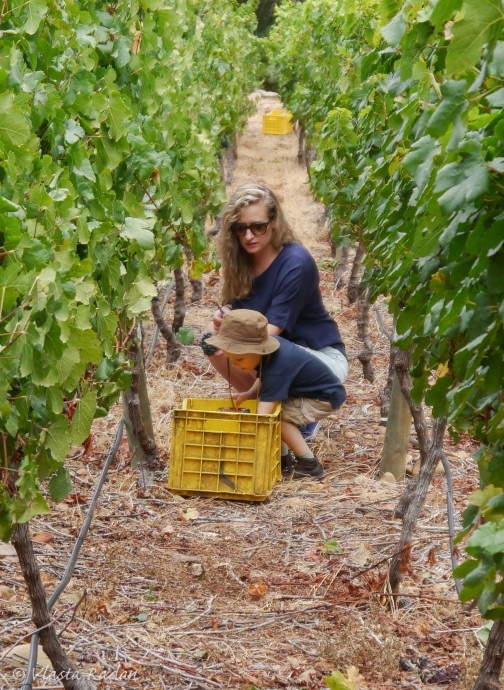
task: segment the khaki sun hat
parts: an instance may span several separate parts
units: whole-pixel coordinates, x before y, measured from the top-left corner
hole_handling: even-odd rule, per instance
[[[236,309],[225,314],[218,334],[206,339],[207,343],[233,354],[246,354],[250,353],[261,354],[270,354],[279,348],[280,344],[278,340],[268,334],[267,329],[268,322],[265,316],[256,311],[247,309]]]

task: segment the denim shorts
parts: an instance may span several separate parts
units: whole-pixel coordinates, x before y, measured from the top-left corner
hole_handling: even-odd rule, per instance
[[[326,347],[319,350],[314,350],[307,347],[299,346],[311,353],[326,364],[339,379],[341,383],[345,383],[348,373],[348,361],[344,354],[338,349],[331,347]]]

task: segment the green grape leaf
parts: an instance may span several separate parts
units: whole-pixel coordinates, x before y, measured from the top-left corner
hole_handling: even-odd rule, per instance
[[[448,21],[452,19],[455,13],[459,10],[462,5],[462,0],[438,0],[435,4],[431,14],[430,20],[435,27],[439,30]]]
[[[494,521],[499,520],[499,521],[504,519],[504,492],[500,494],[491,498],[488,502],[486,507],[482,512],[486,519]]]
[[[498,40],[493,50],[489,67],[490,72],[500,77],[504,77],[504,40]]]
[[[433,137],[429,136],[424,136],[414,143],[410,150],[403,159],[403,164],[408,173],[413,176],[420,189],[424,188],[428,181],[433,168],[433,160],[434,156],[439,150],[439,145]]]
[[[460,21],[456,21],[453,27],[453,40],[448,48],[446,66],[448,74],[461,74],[476,65],[480,58],[484,46],[489,40],[492,35],[498,36],[504,25],[504,13],[501,0],[464,0],[462,12],[463,17]]]
[[[92,422],[94,418],[96,407],[97,395],[95,391],[88,391],[79,401],[71,421],[71,439],[72,445],[79,445],[85,441],[88,437],[90,432]]]
[[[349,682],[349,680],[339,671],[337,670],[332,672],[330,676],[324,677],[324,680],[330,690],[355,690],[355,686]]]
[[[339,543],[336,539],[332,539],[325,541],[321,548],[322,552],[329,555],[333,554],[340,553],[342,549]]]
[[[130,59],[131,41],[130,37],[121,36],[117,43],[117,54],[116,63],[118,67],[123,67],[129,64]]]
[[[22,524],[30,521],[34,517],[38,515],[48,514],[50,513],[50,509],[44,496],[38,491],[27,504],[21,506],[17,501],[13,501],[13,506],[16,512],[16,521]]]
[[[485,646],[487,645],[491,628],[493,624],[493,621],[488,621],[487,624],[477,630],[475,634],[479,641]]]
[[[0,212],[4,213],[7,212],[17,211],[19,209],[19,205],[15,203],[3,196],[0,196]]]
[[[67,469],[63,466],[58,469],[56,474],[52,476],[49,482],[49,490],[52,501],[59,502],[72,490],[72,484]]]
[[[194,330],[182,327],[176,333],[177,340],[183,345],[192,345],[194,341],[195,337]]]
[[[10,108],[3,111],[0,120],[0,143],[6,147],[13,146],[21,146],[27,142],[31,135],[30,129],[24,113],[20,110],[15,108]],[[0,98],[0,111],[2,108],[2,104],[6,104],[6,99]]]
[[[114,94],[110,99],[108,108],[109,120],[109,130],[112,137],[115,141],[120,140],[126,133],[128,124],[132,114],[129,108],[119,94]]]
[[[500,173],[504,173],[504,157],[499,157],[491,160],[487,162],[488,167],[493,170]]]
[[[154,283],[147,279],[139,279],[134,282],[126,296],[126,302],[132,314],[140,314],[150,309],[152,297],[157,296],[157,289]]]
[[[486,100],[492,107],[496,108],[500,108],[504,107],[504,88],[500,88],[486,96]]]
[[[481,162],[468,158],[458,163],[450,163],[439,170],[436,177],[435,192],[445,192],[439,197],[438,201],[442,209],[448,213],[464,208],[468,202],[473,201],[487,192],[489,186],[490,178],[488,168]]]
[[[493,555],[504,552],[504,520],[497,523],[491,522],[482,525],[471,535],[466,548],[467,552],[471,555],[476,555],[481,549]]]
[[[504,251],[500,249],[500,251],[492,255],[490,259],[487,271],[487,285],[489,293],[498,296],[504,295],[504,272],[502,268],[504,264]]]
[[[382,35],[389,45],[396,45],[400,43],[406,29],[406,23],[400,11],[386,26],[382,27],[381,32]]]
[[[180,209],[184,223],[189,224],[193,221],[194,215],[194,201],[187,199],[181,199],[180,202]]]
[[[465,578],[468,574],[472,572],[476,569],[478,565],[478,561],[472,559],[468,559],[456,566],[453,572],[454,576],[458,578]]]
[[[142,219],[129,217],[125,219],[125,221],[120,233],[121,236],[129,240],[136,241],[142,249],[151,249],[154,245],[154,235],[152,231],[149,227],[149,223]]]
[[[73,172],[77,175],[86,178],[92,182],[96,182],[96,175],[92,165],[88,158],[84,158],[77,167],[77,165],[73,167]]]
[[[69,428],[68,420],[65,417],[59,416],[55,422],[48,427],[46,431],[47,437],[47,444],[55,460],[61,463],[63,463],[71,447],[72,440]]]
[[[64,132],[65,141],[69,144],[74,144],[85,136],[84,129],[76,121],[72,119],[68,119],[65,124],[65,134]]]
[[[467,108],[468,104],[465,99],[466,83],[464,80],[449,80],[441,85],[441,92],[443,97],[439,105],[427,123],[427,129],[430,134],[435,137],[440,137],[446,132],[449,126],[453,125],[457,117]]]
[[[100,137],[96,140],[97,170],[104,170],[112,171],[120,164],[129,149],[126,139],[122,138],[116,141],[108,137],[107,132],[100,132]]]
[[[465,576],[464,581],[464,587],[473,589],[482,586],[483,582],[488,575],[489,569],[487,566],[478,566]]]
[[[27,34],[31,35],[35,34],[39,27],[42,20],[48,11],[48,4],[43,0],[31,0],[27,4],[27,17],[24,29]]]

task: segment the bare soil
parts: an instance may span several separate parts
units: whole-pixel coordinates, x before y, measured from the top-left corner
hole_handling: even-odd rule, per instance
[[[256,111],[239,141],[238,158],[230,189],[246,179],[262,179],[279,193],[289,220],[320,266],[322,293],[344,336],[350,361],[346,404],[325,422],[313,446],[327,473],[324,481],[281,481],[263,503],[200,497],[184,498],[168,491],[165,475],[147,495],[137,492],[138,472],[130,468],[127,441],[123,439],[99,499],[94,518],[71,581],[54,608],[54,620],[62,642],[79,668],[94,677],[98,688],[208,689],[221,688],[241,690],[312,689],[329,687],[324,679],[338,669],[353,690],[439,689],[470,690],[482,658],[482,646],[475,632],[484,624],[475,611],[463,611],[451,573],[445,476],[436,475],[416,529],[410,564],[404,573],[401,601],[395,603],[387,588],[387,567],[397,545],[402,523],[392,513],[407,480],[392,484],[379,478],[377,470],[385,429],[380,425],[379,394],[386,382],[389,342],[373,317],[375,382],[365,381],[357,355],[361,347],[356,334],[356,306],[349,304],[343,280],[335,286],[333,260],[322,208],[311,196],[304,167],[297,165],[297,135],[262,135],[262,115],[279,104],[274,94],[258,94]],[[121,412],[119,404],[108,417],[94,423],[91,447],[77,451],[69,463],[75,488],[49,515],[31,521],[31,529],[44,583],[50,595],[63,575],[102,468],[113,442]],[[155,435],[164,463],[168,466],[171,440],[171,412],[184,398],[228,396],[227,384],[210,368],[198,345],[185,346],[178,364],[167,366],[165,342],[156,340],[149,359],[148,376]],[[0,546],[0,629],[2,633],[0,688],[21,688],[32,614],[17,561],[9,545]],[[455,516],[458,530],[466,500],[478,481],[469,439],[456,444],[447,437],[446,450],[452,467]],[[218,300],[218,273],[205,276],[202,302],[192,305],[188,290],[186,326],[200,335]],[[39,665],[33,688],[56,688],[62,685]]]

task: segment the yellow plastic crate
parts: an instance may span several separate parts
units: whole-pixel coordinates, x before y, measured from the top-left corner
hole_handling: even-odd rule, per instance
[[[248,408],[251,412],[222,411],[218,408],[232,408],[231,399],[184,399],[182,408],[173,410],[173,423],[168,480],[168,487],[172,492],[184,495],[213,496],[219,498],[254,501],[262,501],[270,494],[274,486],[281,478],[280,457],[281,447],[280,404],[276,405],[272,415],[257,415],[257,400],[244,401],[239,408]]]
[[[273,110],[269,113],[263,115],[262,126],[262,130],[263,134],[283,135],[291,133],[293,129],[292,116],[288,111],[281,109],[277,110]]]

